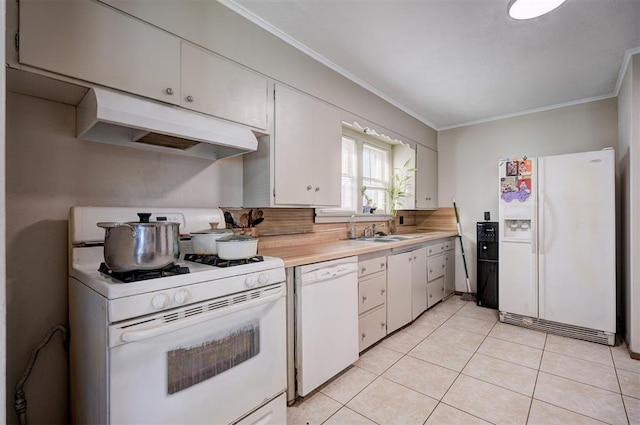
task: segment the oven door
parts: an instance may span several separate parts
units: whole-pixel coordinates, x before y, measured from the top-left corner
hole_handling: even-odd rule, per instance
[[[286,333],[285,288],[283,283],[262,288],[112,325],[109,329],[109,422],[113,424],[129,423],[180,424],[192,423],[228,424],[249,413],[286,389]]]

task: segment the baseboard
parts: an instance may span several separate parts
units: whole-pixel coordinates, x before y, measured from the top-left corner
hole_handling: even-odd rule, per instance
[[[517,314],[500,311],[499,316],[501,322],[523,327],[539,331],[546,332],[558,335],[608,345],[615,345],[615,333],[611,333],[567,324],[550,321],[544,319],[534,318]]]

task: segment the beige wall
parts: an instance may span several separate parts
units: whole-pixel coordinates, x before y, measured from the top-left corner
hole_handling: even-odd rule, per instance
[[[498,208],[498,167],[498,160],[516,155],[534,157],[595,150],[607,147],[617,147],[617,108],[615,98],[584,104],[443,131],[438,133],[438,154],[439,172],[438,199],[440,207],[449,207],[454,197],[459,208],[465,250],[472,288],[475,292],[476,222],[483,221],[483,211],[490,211],[492,220],[497,220]],[[456,264],[456,290],[466,291],[462,261],[459,252]]]
[[[7,258],[7,406],[13,406],[13,389],[27,363],[32,350],[43,338],[48,330],[57,323],[67,324],[67,221],[69,208],[74,205],[100,205],[205,207],[224,205],[241,205],[242,158],[231,158],[212,163],[206,160],[152,153],[96,143],[80,141],[75,138],[75,108],[26,96],[7,93],[7,194],[7,232],[6,236]],[[67,359],[57,334],[42,352],[25,388],[28,400],[29,422],[34,423],[67,423],[68,389]],[[9,407],[8,421],[15,422],[14,410]]]
[[[636,353],[640,353],[640,237],[638,215],[640,211],[640,197],[637,196],[640,185],[640,175],[638,171],[640,164],[640,54],[636,54],[632,59],[626,71],[618,99],[619,121],[618,125],[619,141],[617,156],[618,162],[619,200],[619,213],[618,217],[620,222],[619,243],[619,278],[622,282],[623,292],[623,302],[620,306],[624,311],[626,330],[626,340],[631,350]]]

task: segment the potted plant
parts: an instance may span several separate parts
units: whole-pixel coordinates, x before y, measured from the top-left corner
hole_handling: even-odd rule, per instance
[[[361,189],[361,193],[363,197],[363,213],[374,213],[377,207],[375,206],[374,206],[372,198],[370,198],[366,192],[367,188],[367,187],[363,185]]]
[[[410,195],[409,191],[412,174],[416,172],[418,168],[409,168],[409,164],[410,160],[407,160],[403,165],[401,169],[396,168],[396,172],[393,174],[387,193],[389,197],[389,201],[390,208],[389,213],[393,218],[390,223],[390,232],[395,234],[395,220],[398,210],[405,206],[402,199]]]

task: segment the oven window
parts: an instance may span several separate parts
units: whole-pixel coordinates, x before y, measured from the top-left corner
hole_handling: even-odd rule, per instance
[[[173,394],[220,374],[234,367],[259,354],[260,349],[259,326],[260,321],[256,320],[238,327],[221,338],[208,341],[196,346],[171,350],[167,354],[168,386],[167,390],[168,394]]]

